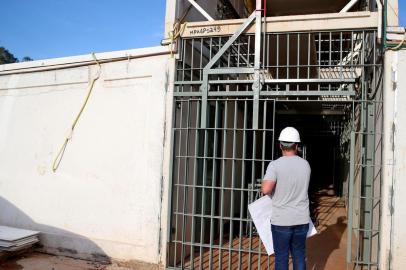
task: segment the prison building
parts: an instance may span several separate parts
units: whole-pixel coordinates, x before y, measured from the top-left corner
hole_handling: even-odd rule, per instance
[[[384,88],[383,70],[384,52],[382,45],[382,3],[377,1],[246,1],[179,1],[175,29],[180,37],[177,47],[178,55],[175,65],[172,170],[170,216],[168,238],[167,264],[172,269],[273,269],[273,258],[267,255],[246,207],[260,196],[261,181],[269,162],[279,157],[280,153],[276,139],[281,130],[288,125],[299,129],[304,139],[300,154],[309,161],[312,168],[310,190],[312,217],[320,231],[318,237],[308,240],[309,269],[344,269],[350,265],[358,269],[378,269],[382,250],[380,246],[382,217]]]
[[[397,0],[336,0],[332,1],[264,0],[168,0],[164,38],[160,47],[96,54],[97,61],[89,55],[14,64],[0,66],[0,206],[0,224],[41,231],[42,251],[93,260],[146,263],[153,269],[274,269],[274,256],[268,256],[249,213],[248,205],[261,197],[261,181],[268,164],[280,156],[277,138],[283,127],[295,126],[303,136],[298,154],[309,161],[312,171],[309,191],[311,214],[319,234],[307,240],[309,269],[404,269],[406,265],[405,200],[403,195],[406,190],[404,160],[406,146],[405,75],[404,29],[398,26]],[[95,79],[95,87],[80,121],[62,156],[57,155],[70,123],[81,103],[86,86]],[[55,156],[59,157],[57,170],[52,171]],[[28,191],[40,197],[41,201],[26,195]]]

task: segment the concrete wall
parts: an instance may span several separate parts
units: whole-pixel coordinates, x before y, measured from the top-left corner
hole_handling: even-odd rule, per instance
[[[396,82],[395,85],[395,103],[396,107],[395,112],[395,127],[394,144],[395,148],[394,163],[394,190],[393,207],[394,211],[393,220],[393,241],[392,245],[393,269],[402,269],[406,268],[406,215],[406,199],[404,195],[406,192],[406,183],[404,180],[406,177],[406,166],[405,162],[406,150],[406,127],[404,124],[406,120],[406,108],[404,104],[406,101],[406,78],[402,75],[406,74],[406,50],[398,52],[397,58],[398,68],[395,77]]]
[[[166,232],[166,206],[162,204],[168,167],[164,163],[167,159],[166,116],[170,114],[168,90],[173,63],[168,54],[168,49],[163,47],[100,54],[96,55],[102,61],[101,76],[97,82],[86,108],[67,147],[58,170],[54,173],[52,169],[53,160],[69,132],[70,127],[86,96],[89,82],[97,72],[97,65],[91,64],[91,56],[83,56],[0,66],[0,224],[42,231],[41,240],[46,251],[99,260],[107,260],[142,261],[156,264],[160,263],[162,234]]]
[[[406,184],[404,180],[406,176],[405,160],[406,150],[406,128],[404,124],[406,120],[406,109],[404,105],[406,98],[405,90],[406,86],[406,79],[403,75],[406,71],[406,50],[396,52],[388,51],[385,56],[384,97],[384,108],[383,173],[382,198],[381,236],[380,243],[380,259],[381,269],[406,269],[406,234],[404,229],[406,225],[406,199],[404,195],[406,191]]]
[[[406,101],[406,79],[404,75],[406,72],[406,50],[398,52],[395,61],[398,65],[396,73],[398,73],[394,75],[395,107],[394,117],[395,131],[393,140],[395,149],[394,156],[393,187],[393,194],[392,205],[393,209],[392,226],[392,242],[391,247],[392,258],[391,269],[406,269],[406,214],[406,199],[404,195],[406,192],[406,165],[405,161],[406,151],[406,108],[404,105]]]

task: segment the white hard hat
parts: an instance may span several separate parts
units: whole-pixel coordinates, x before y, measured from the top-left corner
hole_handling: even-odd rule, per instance
[[[286,127],[286,128],[282,130],[279,137],[279,141],[284,142],[299,143],[301,142],[299,133],[295,128],[291,127]]]

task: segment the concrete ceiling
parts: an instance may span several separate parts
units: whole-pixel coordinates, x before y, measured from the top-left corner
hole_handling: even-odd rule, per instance
[[[311,14],[330,13],[339,12],[350,0],[267,0],[267,16],[273,16],[296,15]],[[248,11],[254,7],[255,0],[239,0],[246,3]]]

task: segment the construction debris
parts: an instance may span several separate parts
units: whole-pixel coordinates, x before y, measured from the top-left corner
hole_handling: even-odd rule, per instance
[[[15,252],[31,248],[35,244],[39,242],[39,231],[34,231],[15,228],[4,226],[0,226],[0,252],[4,251],[5,252]]]

